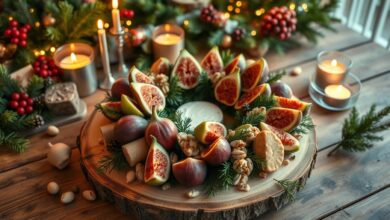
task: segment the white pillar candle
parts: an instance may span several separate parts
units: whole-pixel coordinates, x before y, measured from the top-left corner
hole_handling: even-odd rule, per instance
[[[118,0],[112,0],[112,13],[113,29],[114,33],[117,34],[121,32],[122,30],[120,20],[120,13],[118,7]]]
[[[99,45],[101,57],[102,62],[103,66],[104,73],[107,74],[111,72],[109,63],[108,50],[107,46],[106,33],[104,29],[103,28],[103,21],[99,19],[97,23],[98,29],[98,33]]]

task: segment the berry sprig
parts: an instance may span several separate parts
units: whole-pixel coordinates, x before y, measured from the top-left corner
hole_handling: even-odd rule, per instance
[[[246,34],[246,30],[243,28],[237,27],[239,28],[234,29],[233,34],[232,32],[232,37],[235,41],[239,41],[244,38]]]
[[[294,10],[290,10],[284,6],[282,7],[274,7],[270,10],[266,14],[261,21],[261,27],[260,31],[261,35],[266,37],[269,36],[276,37],[281,40],[285,40],[291,37],[292,32],[296,30],[297,19],[296,18],[296,13]]]
[[[4,32],[4,36],[11,41],[8,41],[12,44],[14,44],[24,48],[27,47],[27,43],[28,33],[31,28],[31,27],[29,24],[21,25],[15,20],[11,20],[8,27]]]
[[[121,19],[131,19],[133,18],[135,13],[134,12],[133,10],[129,9],[121,9],[120,11],[120,15]]]
[[[57,78],[62,75],[62,70],[55,65],[54,61],[51,57],[47,56],[39,56],[32,65],[33,65],[33,67],[35,74],[43,78],[51,77],[53,78]]]
[[[206,23],[210,23],[218,27],[223,27],[226,23],[227,19],[228,18],[224,16],[223,12],[219,11],[212,6],[214,5],[209,5],[207,6],[202,8],[200,16],[200,20]]]
[[[11,99],[8,104],[10,108],[17,112],[19,115],[23,115],[32,113],[34,110],[33,106],[34,102],[32,98],[30,98],[28,94],[24,92],[18,93],[19,92],[15,92],[11,94]]]

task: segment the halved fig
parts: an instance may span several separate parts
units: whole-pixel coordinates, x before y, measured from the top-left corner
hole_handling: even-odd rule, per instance
[[[158,74],[162,74],[169,75],[170,63],[168,59],[164,57],[160,57],[153,63],[150,70],[152,74],[156,75]]]
[[[277,96],[275,96],[276,102],[277,102],[277,106],[287,108],[299,110],[304,114],[302,115],[306,115],[310,112],[311,106],[312,104],[310,103],[301,101],[297,99],[291,99],[283,97]]]
[[[270,131],[261,131],[256,137],[253,144],[253,150],[256,155],[262,160],[262,170],[269,173],[277,170],[281,166],[284,159],[284,150],[283,145],[280,140],[275,134]]]
[[[140,83],[131,83],[131,88],[133,93],[136,98],[138,103],[141,107],[144,113],[148,115],[152,115],[152,107],[155,106],[159,112],[165,108],[166,101],[165,103],[165,97],[161,90],[156,86],[150,84]]]
[[[227,132],[225,127],[222,123],[216,122],[208,122],[204,121],[195,128],[194,132],[195,136],[201,143],[206,144],[211,144],[212,142],[220,137],[225,137]]]
[[[239,68],[235,68],[235,70],[231,74],[226,76],[219,80],[214,89],[214,93],[215,97],[219,102],[224,104],[228,106],[233,106],[237,101],[239,97],[240,93],[241,86],[240,79]]]
[[[139,116],[144,117],[144,115],[136,106],[131,99],[127,95],[123,94],[122,93],[121,100],[121,108],[123,113],[127,115],[135,115]]]
[[[244,56],[242,55],[244,54],[240,54],[237,56],[226,65],[224,69],[225,70],[225,74],[227,75],[231,74],[234,70],[235,68],[239,68],[241,70],[239,71],[244,71],[246,67],[246,61]]]
[[[222,72],[223,70],[223,64],[222,59],[220,55],[219,50],[217,46],[214,46],[208,53],[201,62],[201,66],[207,73],[209,78],[210,78],[217,72]]]
[[[264,83],[265,83],[268,77],[268,65],[266,60],[262,58],[259,59],[259,60],[249,66],[242,72],[241,77],[242,89],[243,91],[247,91],[251,90],[259,84]]]
[[[290,152],[294,152],[299,150],[300,146],[300,142],[292,135],[280,129],[274,127],[265,123],[261,122],[260,125],[261,129],[270,131],[276,135],[281,141],[283,145],[285,151]]]
[[[145,164],[144,180],[146,184],[153,185],[160,185],[164,183],[168,180],[170,172],[171,165],[169,156],[166,150],[157,142],[156,138],[152,137],[152,143],[149,149]]]
[[[265,123],[277,128],[288,132],[295,128],[300,122],[302,118],[302,112],[298,110],[279,107],[273,107],[273,108],[268,109],[266,114]]]
[[[181,161],[177,162],[172,165],[172,171],[175,178],[180,184],[190,187],[193,187],[199,185],[203,183],[206,177],[207,172],[207,168],[206,163],[202,160],[196,159],[191,157],[187,157],[187,158]]]
[[[98,104],[101,111],[107,118],[113,121],[115,121],[122,117],[123,116],[121,108],[121,102],[103,102],[99,104]]]
[[[261,95],[269,96],[271,93],[270,87],[268,83],[264,83],[255,87],[251,90],[241,95],[240,99],[236,102],[235,107],[235,109],[239,110],[240,109],[244,107],[245,105],[249,105],[254,101]]]
[[[183,49],[180,53],[179,57],[177,59],[172,71],[171,76],[172,77],[178,76],[178,86],[184,89],[191,89],[195,87],[199,84],[199,81],[202,69],[201,67],[195,58],[187,51]]]
[[[203,151],[202,150],[201,157],[209,164],[215,166],[219,165],[223,163],[229,159],[231,155],[231,148],[229,142],[223,137],[219,137],[218,139],[214,140],[210,146]]]
[[[152,84],[152,82],[153,82],[151,78],[142,72],[137,68],[134,66],[129,70],[128,79],[129,77],[129,82],[139,83],[143,83]]]

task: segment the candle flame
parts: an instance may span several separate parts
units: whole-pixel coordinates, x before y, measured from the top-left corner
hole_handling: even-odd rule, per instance
[[[333,59],[332,58],[331,65],[333,66],[337,66],[337,60]]]
[[[337,93],[341,93],[341,92],[343,88],[343,86],[342,85],[338,85],[337,88]]]
[[[167,24],[164,26],[165,31],[170,31],[171,29],[171,25]]]
[[[98,29],[103,29],[103,22],[100,18],[97,22],[97,25]]]
[[[75,53],[72,52],[70,56],[71,58],[71,60],[73,63],[77,61],[77,57],[76,57]]]
[[[118,7],[118,0],[112,0],[112,7],[113,9],[117,9]]]
[[[72,42],[72,44],[70,44],[70,50],[73,51],[75,50],[75,46]]]

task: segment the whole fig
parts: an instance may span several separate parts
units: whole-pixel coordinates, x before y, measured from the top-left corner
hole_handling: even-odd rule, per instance
[[[122,145],[126,144],[143,136],[145,129],[147,125],[147,121],[143,118],[139,116],[133,115],[129,115],[121,118],[117,121],[114,127],[114,132],[113,139]]]
[[[147,144],[150,145],[152,142],[152,137],[150,136],[154,136],[161,145],[167,150],[171,150],[173,147],[177,139],[178,130],[176,126],[170,119],[166,118],[160,118],[157,113],[157,108],[153,107],[151,120],[150,121],[146,128],[145,133],[145,139]]]

